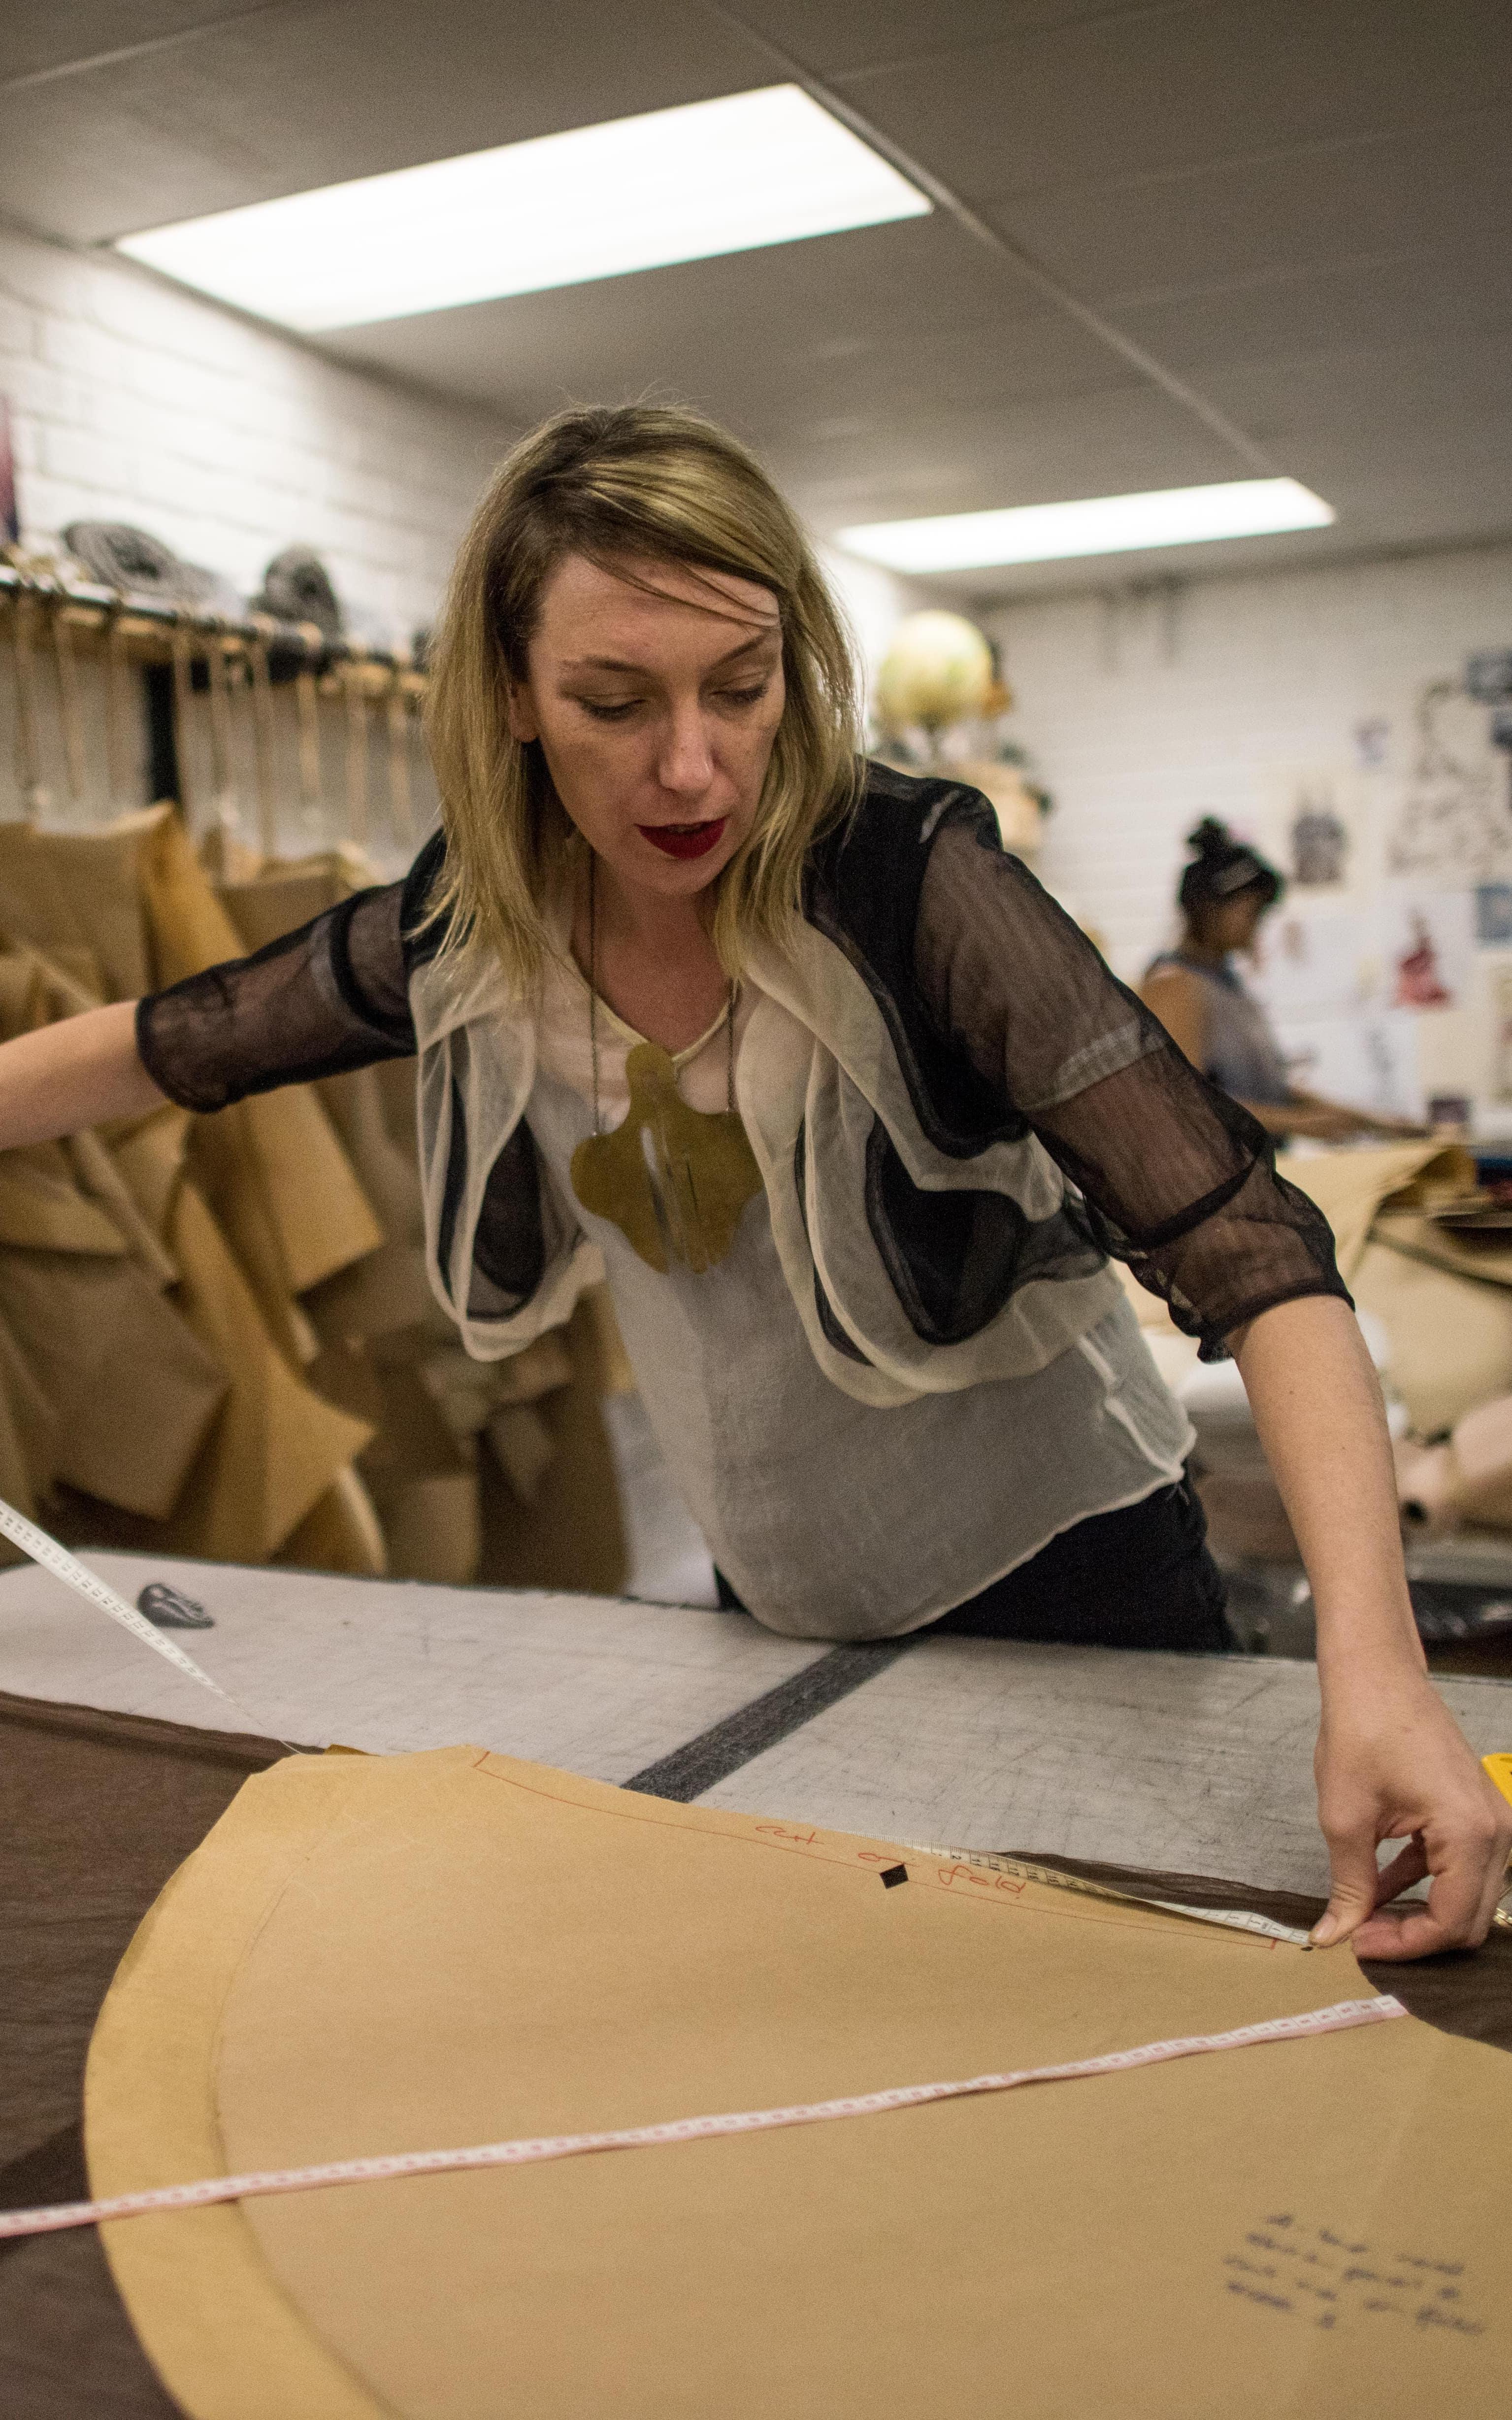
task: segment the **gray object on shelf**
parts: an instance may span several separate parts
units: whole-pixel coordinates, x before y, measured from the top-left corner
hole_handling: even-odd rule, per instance
[[[239,619],[243,610],[241,597],[221,574],[180,559],[165,543],[132,525],[76,520],[61,532],[66,548],[96,582],[123,595],[179,606],[201,615]]]
[[[330,575],[318,555],[309,548],[297,545],[283,550],[267,566],[261,591],[253,601],[254,610],[285,622],[314,624],[329,640],[342,636],[346,618]]]

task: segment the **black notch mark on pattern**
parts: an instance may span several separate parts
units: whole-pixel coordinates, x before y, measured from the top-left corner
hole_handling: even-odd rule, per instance
[[[908,1880],[908,1872],[905,1865],[900,1863],[881,1870],[880,1879],[885,1888],[889,1889],[893,1888]]]
[[[717,1724],[638,1773],[623,1788],[687,1804],[875,1676],[917,1642],[910,1637],[840,1646]]]

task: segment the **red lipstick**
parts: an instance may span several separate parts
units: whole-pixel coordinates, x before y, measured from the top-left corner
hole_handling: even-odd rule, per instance
[[[686,825],[671,824],[637,827],[643,837],[668,856],[679,859],[695,859],[708,853],[722,838],[728,818],[720,817],[698,823]]]

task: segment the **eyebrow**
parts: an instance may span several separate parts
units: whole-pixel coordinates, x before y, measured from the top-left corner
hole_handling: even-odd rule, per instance
[[[605,657],[593,656],[564,660],[563,668],[567,673],[596,671],[644,675],[648,669],[644,664]],[[780,637],[780,624],[775,619],[771,624],[737,645],[717,660],[710,670],[717,671],[726,668],[755,650]]]

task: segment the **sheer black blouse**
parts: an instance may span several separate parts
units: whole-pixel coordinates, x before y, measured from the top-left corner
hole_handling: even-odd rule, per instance
[[[976,794],[953,791],[918,834],[918,873],[878,900],[875,864],[854,898],[847,890],[845,841],[810,888],[805,912],[840,943],[877,993],[931,1140],[965,1152],[999,1136],[1033,1132],[1075,1187],[1069,1209],[1085,1243],[1125,1262],[1211,1357],[1223,1355],[1226,1338],[1267,1308],[1302,1295],[1349,1296],[1336,1268],[1331,1230],[1313,1202],[1276,1174],[1269,1138],[1246,1110],[1203,1078],[1022,863],[999,851]],[[408,977],[435,935],[420,929],[443,851],[440,837],[427,844],[407,879],[363,892],[260,951],[150,995],[138,1005],[137,1040],[145,1068],[166,1095],[195,1112],[211,1112],[250,1094],[415,1052]],[[905,922],[898,968],[883,975],[888,917]]]

